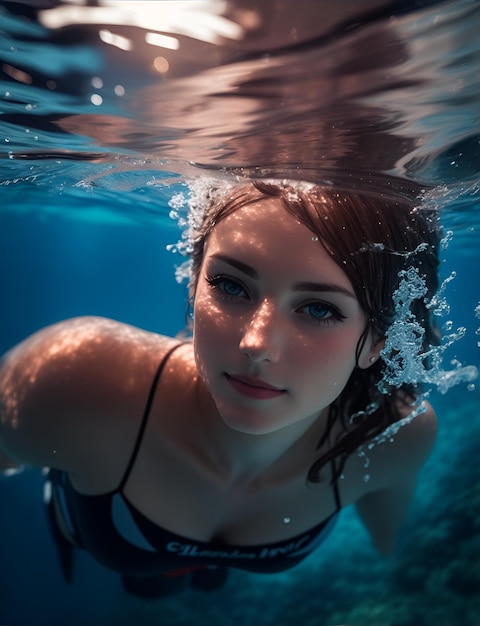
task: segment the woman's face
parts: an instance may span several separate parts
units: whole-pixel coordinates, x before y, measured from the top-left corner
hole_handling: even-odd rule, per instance
[[[197,367],[225,423],[237,431],[253,434],[265,434],[302,421],[314,419],[339,396],[356,365],[355,349],[367,322],[348,277],[331,258],[311,231],[286,211],[278,199],[267,199],[234,212],[215,226],[206,244],[194,301],[194,348]],[[376,351],[369,339],[360,357],[359,366],[368,368],[370,356]]]

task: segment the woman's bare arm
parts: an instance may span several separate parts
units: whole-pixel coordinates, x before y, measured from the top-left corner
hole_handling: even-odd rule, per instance
[[[435,413],[429,404],[425,402],[427,411],[419,415],[406,425],[401,427],[391,444],[388,440],[379,449],[371,454],[372,460],[371,469],[373,490],[366,494],[356,502],[357,512],[368,531],[377,550],[384,556],[390,556],[394,551],[398,533],[404,521],[413,498],[419,472],[430,453],[436,437],[437,421]]]

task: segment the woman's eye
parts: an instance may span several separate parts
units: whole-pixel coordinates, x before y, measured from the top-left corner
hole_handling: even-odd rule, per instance
[[[345,318],[335,306],[329,304],[319,303],[310,303],[300,308],[299,310],[308,316],[314,321],[322,323],[333,323],[336,321],[341,321]]]
[[[220,291],[226,296],[234,298],[239,297],[244,297],[247,295],[245,290],[243,286],[237,281],[233,279],[223,276],[217,276],[206,279],[208,284],[212,287]]]

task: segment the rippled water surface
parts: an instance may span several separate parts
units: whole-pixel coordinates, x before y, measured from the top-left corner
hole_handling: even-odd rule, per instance
[[[1,108],[3,114],[4,156],[12,161],[3,169],[8,181],[35,177],[35,184],[56,188],[72,185],[118,190],[138,187],[168,174],[199,176],[206,167],[216,173],[348,181],[357,186],[383,185],[386,189],[415,180],[421,186],[457,183],[467,195],[476,195],[480,166],[480,79],[480,5],[477,1],[429,2],[347,2],[302,0],[294,3],[269,0],[263,2],[199,0],[193,2],[111,1],[89,3],[39,0],[35,2],[1,2],[3,27]]]

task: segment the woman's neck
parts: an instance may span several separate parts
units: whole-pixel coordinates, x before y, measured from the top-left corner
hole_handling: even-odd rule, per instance
[[[265,484],[282,483],[296,476],[300,472],[305,476],[317,453],[316,448],[325,430],[328,409],[323,411],[319,416],[306,419],[267,434],[248,434],[234,430],[223,421],[211,399],[207,399],[206,405],[202,407],[201,432],[197,433],[196,447],[201,446],[201,456],[205,458],[211,470],[217,475],[226,489],[246,489],[258,487]]]

